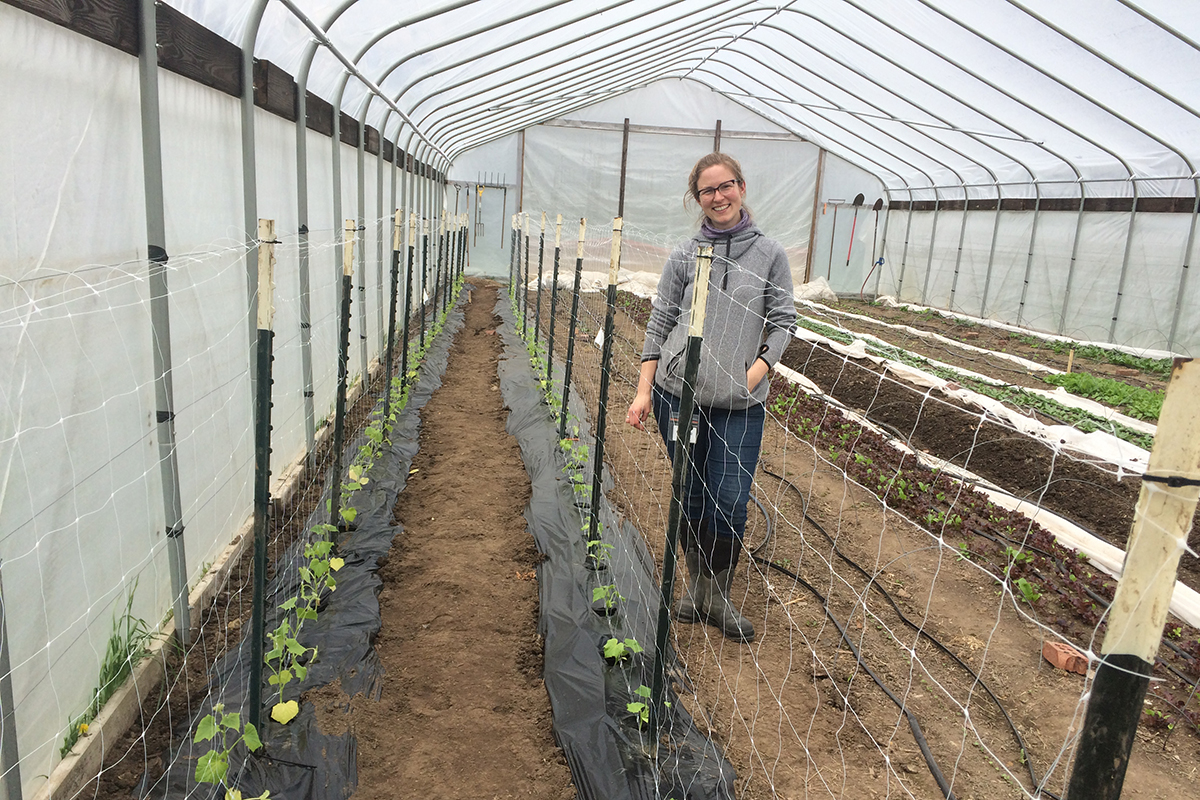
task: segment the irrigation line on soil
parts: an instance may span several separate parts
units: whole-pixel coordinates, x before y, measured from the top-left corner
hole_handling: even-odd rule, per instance
[[[750,552],[751,557],[758,563],[783,574],[805,588],[817,598],[826,616],[838,631],[840,636],[856,659],[857,664],[893,702],[905,716],[916,743],[922,754],[931,774],[946,800],[956,800],[952,790],[936,762],[915,716],[866,663],[843,627],[833,614],[824,595],[806,580],[796,573],[757,554],[761,545]],[[764,515],[770,528],[771,524],[769,515],[758,500],[754,499],[755,504]],[[805,519],[817,525],[806,513]],[[900,614],[901,618],[907,623],[907,619]],[[770,539],[769,532],[766,541]]]
[[[838,548],[835,540],[820,524],[807,513],[807,501],[802,491],[790,480],[763,467],[761,471],[792,489],[801,499],[803,518],[812,525],[829,543],[835,555],[868,580],[867,588],[879,592],[904,624],[949,657],[955,663],[970,675],[996,705],[1014,736],[1021,753],[1025,755],[1025,764],[1034,787],[1041,787],[1033,767],[1032,759],[1024,739],[1006,709],[981,675],[977,673],[958,656],[922,627],[911,621],[904,613],[889,592],[877,582],[876,578]],[[756,498],[755,503],[765,516],[768,530],[766,540],[749,554],[757,561],[773,568],[780,567],[757,553],[770,541],[773,526],[770,517]],[[1052,799],[1057,797],[1044,789],[1037,789]],[[825,605],[827,616],[829,611]]]

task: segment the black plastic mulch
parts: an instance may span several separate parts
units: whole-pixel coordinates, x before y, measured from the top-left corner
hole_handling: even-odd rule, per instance
[[[677,687],[688,685],[684,669],[670,649],[667,655],[671,705],[661,726],[659,747],[651,748],[637,716],[626,709],[639,686],[650,686],[660,593],[655,564],[640,533],[618,514],[606,498],[601,503],[602,540],[608,545],[605,570],[595,571],[586,568],[586,508],[577,507],[575,491],[564,470],[565,459],[558,445],[558,409],[548,409],[505,293],[498,300],[496,312],[502,319],[503,356],[499,366],[500,386],[509,415],[506,429],[517,439],[533,490],[525,514],[531,535],[546,558],[538,567],[541,634],[545,640],[544,678],[552,706],[556,739],[565,753],[581,800],[659,799],[712,800],[734,797],[735,772],[718,747],[700,732],[677,698]],[[635,638],[647,650],[624,664],[606,665],[601,647],[608,638]],[[611,581],[623,599],[611,617],[594,611],[593,588]],[[587,423],[589,414],[573,390],[569,402],[570,425],[579,425],[579,440],[596,452]],[[584,471],[590,484],[591,466]],[[606,475],[605,490],[612,486]],[[561,367],[556,382],[561,387]]]
[[[324,599],[318,618],[304,624],[299,639],[303,645],[319,649],[304,680],[287,685],[284,699],[297,699],[303,692],[339,681],[347,698],[360,693],[377,700],[382,689],[382,669],[372,644],[381,626],[378,598],[382,583],[378,575],[379,560],[388,553],[393,537],[403,530],[392,521],[393,509],[406,484],[409,468],[418,449],[421,410],[442,382],[454,337],[464,324],[463,291],[448,315],[443,329],[432,343],[406,405],[394,424],[391,440],[368,474],[370,482],[352,497],[357,513],[353,530],[340,534],[338,548],[346,563],[336,574],[338,588]],[[299,715],[285,726],[268,719],[276,688],[266,684],[266,671],[262,693],[265,706],[260,734],[264,749],[251,758],[241,745],[231,751],[228,782],[250,798],[268,789],[273,797],[304,800],[350,797],[357,785],[355,737],[351,734],[328,736],[320,731],[312,703],[302,703]],[[221,702],[227,712],[241,710],[244,722],[249,683],[249,639],[245,639],[213,667],[208,698],[175,730],[176,746],[162,755],[168,770],[150,786],[145,776],[136,796],[151,798],[224,798],[224,788],[209,784],[197,784],[193,778],[197,759],[213,748],[213,742],[191,743],[197,723]],[[279,604],[296,595],[306,539],[294,543],[279,560],[279,567],[266,592],[266,631],[272,631],[280,623]],[[306,530],[328,519],[325,505],[330,495],[329,485],[306,525]],[[346,465],[364,441],[361,437],[345,449]]]

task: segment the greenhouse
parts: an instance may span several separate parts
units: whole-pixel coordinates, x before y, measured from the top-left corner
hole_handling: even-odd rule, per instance
[[[1192,796],[1200,763],[1200,367],[1200,283],[1189,275],[1200,248],[1200,8],[1166,0],[304,0],[4,0],[0,5],[3,140],[0,242],[0,799],[135,798],[1069,798]]]

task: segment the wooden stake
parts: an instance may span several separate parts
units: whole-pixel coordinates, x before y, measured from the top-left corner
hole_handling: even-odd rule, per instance
[[[1073,800],[1115,800],[1119,798],[1174,587],[1179,560],[1184,550],[1200,493],[1200,414],[1196,411],[1195,398],[1200,395],[1200,361],[1176,359],[1136,510],[1125,562],[1109,614],[1108,627],[1101,650],[1103,655],[1090,691],[1088,705],[1067,794]]]
[[[1066,372],[1068,374],[1072,373],[1073,361],[1075,354],[1075,349],[1071,348],[1069,352],[1068,362]]]

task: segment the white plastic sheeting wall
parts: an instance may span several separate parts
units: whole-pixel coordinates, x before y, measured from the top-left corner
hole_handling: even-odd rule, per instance
[[[818,149],[707,89],[689,81],[664,81],[576,112],[572,117],[526,130],[523,155],[523,207],[537,218],[544,209],[551,217],[559,213],[576,225],[580,216],[588,219],[588,239],[606,239],[619,206],[622,131],[616,127],[628,116],[631,124],[627,160],[623,239],[631,246],[623,249],[622,266],[631,270],[659,272],[672,246],[698,230],[699,207],[684,202],[689,172],[698,159],[713,150],[717,119],[722,122],[721,151],[740,160],[747,183],[746,202],[763,232],[785,245],[796,284],[803,281],[812,217]]]
[[[87,707],[116,615],[133,592],[133,614],[156,627],[166,619],[171,597],[156,430],[137,62],[135,58],[5,5],[0,5],[0,71],[8,78],[0,109],[0,169],[8,178],[0,194],[0,566],[24,791],[31,795],[54,767],[69,722]],[[239,100],[160,69],[159,76],[176,430],[189,585],[217,557],[252,511],[253,441]],[[277,475],[306,448],[301,370],[295,125],[255,109],[258,215],[277,220],[277,249],[272,471]],[[332,410],[336,388],[337,301],[342,267],[334,243],[342,226],[333,217],[330,137],[307,131],[315,410],[319,420]],[[365,155],[365,227],[357,246],[365,249],[365,340],[361,340],[359,291],[353,300],[350,369],[352,378],[360,372],[362,344],[373,360],[381,351],[378,244],[383,235],[386,282],[392,249],[391,164],[384,166],[383,219],[377,218],[378,158]],[[355,148],[340,144],[342,219],[358,216],[358,157]],[[356,254],[356,285],[364,277]]]
[[[1200,351],[1200,289],[1190,280],[1181,299],[1179,289],[1192,215],[1185,213],[1136,213],[1132,226],[1130,213],[1086,211],[1082,216],[1072,211],[1039,211],[1035,217],[1034,211],[968,211],[964,230],[962,211],[894,211],[880,228],[878,247],[885,252],[878,292],[895,295],[902,301],[929,305],[1089,341],[1110,341],[1133,348],[1167,349],[1178,299],[1181,305],[1173,350],[1188,356]],[[1127,246],[1129,257],[1118,311],[1118,292]],[[1198,254],[1195,243],[1188,264],[1194,264]],[[937,228],[930,259],[930,247],[936,217]],[[1074,265],[1071,259],[1072,247],[1078,247]]]
[[[9,77],[0,107],[0,135],[6,143],[1,170],[8,178],[0,196],[0,285],[4,308],[0,332],[0,481],[0,566],[24,785],[29,792],[54,765],[68,719],[87,704],[117,609],[123,609],[125,594],[137,582],[134,613],[157,623],[168,606],[170,590],[157,459],[148,298],[144,269],[145,240],[136,62],[111,48],[71,35],[22,12],[0,5],[0,70]],[[89,80],[68,80],[57,66],[71,62]]]
[[[469,273],[507,279],[510,261],[511,215],[517,212],[518,197],[520,136],[513,134],[468,151],[455,161],[448,172],[449,179],[463,188],[458,194],[458,210],[468,215],[469,232]],[[572,241],[576,238],[578,221],[564,215],[564,240],[569,237]],[[447,192],[447,208],[452,214],[455,209],[455,192],[453,188]],[[480,183],[506,184],[507,189],[484,187],[481,195],[475,187]]]

